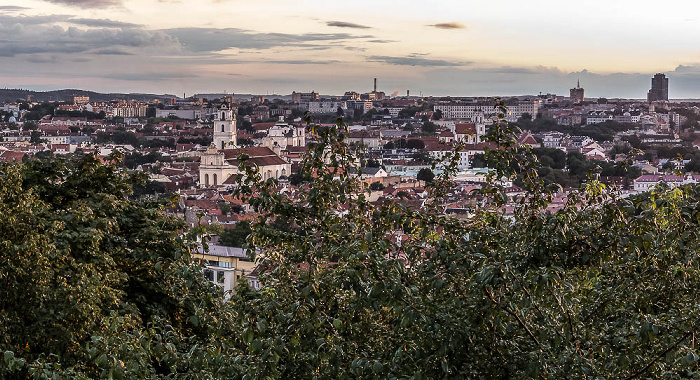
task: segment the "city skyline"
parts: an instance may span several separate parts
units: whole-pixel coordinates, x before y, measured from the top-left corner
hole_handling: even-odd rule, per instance
[[[700,55],[686,44],[700,36],[695,17],[700,5],[682,3],[684,12],[653,12],[638,1],[593,1],[581,6],[542,2],[498,2],[476,6],[474,2],[443,2],[429,7],[419,2],[356,2],[353,6],[315,1],[290,2],[268,1],[253,3],[228,0],[179,1],[167,0],[25,0],[20,7],[14,1],[0,0],[0,30],[6,37],[0,41],[1,86],[41,90],[76,88],[102,92],[197,93],[287,93],[312,90],[326,94],[341,94],[345,91],[370,92],[374,76],[379,78],[379,90],[393,94],[471,96],[515,95],[550,93],[566,95],[579,79],[589,98],[602,97],[645,98],[654,72],[664,72],[669,79],[669,98],[700,98]],[[665,3],[671,9],[680,1]]]

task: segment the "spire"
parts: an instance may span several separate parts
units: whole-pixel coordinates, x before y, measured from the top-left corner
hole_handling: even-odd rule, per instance
[[[580,88],[580,80],[581,79],[577,80],[577,88]]]

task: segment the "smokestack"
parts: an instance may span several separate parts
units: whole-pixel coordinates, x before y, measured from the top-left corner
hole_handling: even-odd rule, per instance
[[[406,94],[407,98],[410,97],[410,90],[407,90],[407,96]]]
[[[374,91],[376,94],[377,90],[377,78],[374,78]]]

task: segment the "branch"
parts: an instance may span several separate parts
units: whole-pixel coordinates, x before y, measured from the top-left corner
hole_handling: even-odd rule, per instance
[[[515,318],[518,322],[526,331],[532,340],[536,343],[538,347],[542,348],[540,343],[528,327],[520,318],[520,317],[506,306],[503,306],[502,309]],[[498,302],[497,303],[485,286],[484,289],[489,298],[496,306],[500,306]]]
[[[663,357],[669,352],[674,349],[682,342],[690,336],[694,334],[694,330],[691,330],[681,337],[675,343],[659,354],[649,363],[643,368],[625,379],[626,380],[637,378],[647,371],[650,367]]]

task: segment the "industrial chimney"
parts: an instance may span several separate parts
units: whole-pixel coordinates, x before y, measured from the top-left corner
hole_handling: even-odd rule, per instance
[[[377,91],[377,78],[374,78],[374,91],[372,91],[376,93]]]
[[[410,90],[407,90],[407,96],[406,94],[407,98],[410,97]]]

